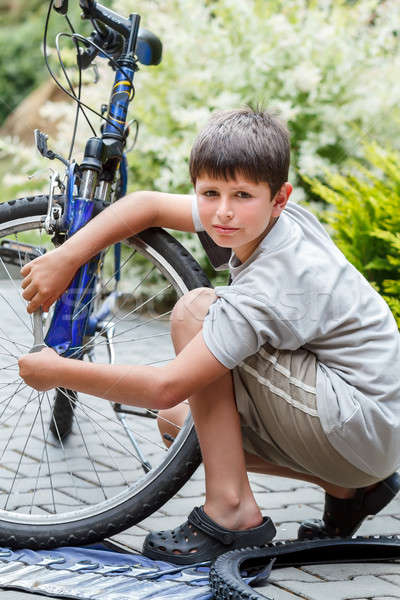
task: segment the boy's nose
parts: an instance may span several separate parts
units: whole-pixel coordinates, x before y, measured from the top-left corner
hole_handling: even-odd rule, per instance
[[[221,203],[218,207],[217,211],[217,215],[220,220],[222,221],[226,219],[227,220],[228,220],[232,219],[233,215],[233,211],[229,204],[225,203]]]

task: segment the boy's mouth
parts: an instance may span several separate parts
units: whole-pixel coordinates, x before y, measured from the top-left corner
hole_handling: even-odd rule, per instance
[[[232,233],[239,230],[239,228],[226,227],[217,225],[213,225],[217,232],[222,233]]]

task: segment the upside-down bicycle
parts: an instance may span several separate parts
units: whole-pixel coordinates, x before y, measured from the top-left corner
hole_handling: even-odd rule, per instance
[[[17,358],[30,349],[33,326],[21,295],[19,270],[28,261],[65,240],[109,204],[126,193],[127,167],[124,151],[129,133],[127,122],[128,106],[134,95],[133,79],[139,65],[156,65],[161,61],[162,45],[155,35],[139,27],[140,17],[134,14],[124,18],[93,0],[80,0],[83,17],[91,21],[94,31],[88,38],[77,34],[69,21],[66,0],[51,0],[45,30],[53,8],[66,17],[72,32],[57,35],[57,50],[61,36],[69,35],[76,47],[79,70],[90,66],[97,55],[108,60],[115,75],[110,101],[103,107],[101,133],[88,139],[81,164],[47,149],[47,135],[35,131],[36,146],[43,156],[64,163],[65,175],[51,173],[49,194],[23,198],[0,204],[0,267],[3,271],[0,293],[2,321],[0,328],[0,546],[35,548],[87,544],[112,535],[137,523],[156,510],[183,485],[200,463],[200,454],[192,422],[189,417],[167,450],[157,430],[156,412],[108,403],[87,395],[64,389],[39,393],[25,385],[18,375]],[[46,343],[64,356],[77,359],[112,363],[159,364],[174,357],[167,318],[178,297],[193,288],[210,285],[197,263],[178,241],[162,230],[153,228],[106,249],[79,269],[69,287],[48,313],[41,316]],[[84,113],[85,106],[73,86],[62,64],[69,87],[66,91],[77,102],[78,110]]]

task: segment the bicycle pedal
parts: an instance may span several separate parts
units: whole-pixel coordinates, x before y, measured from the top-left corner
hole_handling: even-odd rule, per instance
[[[0,257],[6,264],[10,264],[21,267],[24,264],[46,253],[46,248],[8,239],[4,239],[0,245]]]

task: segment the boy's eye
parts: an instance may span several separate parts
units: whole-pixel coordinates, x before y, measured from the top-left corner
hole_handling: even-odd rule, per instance
[[[207,197],[212,197],[217,195],[217,192],[214,190],[207,190],[203,192],[203,195]]]
[[[240,191],[238,191],[237,194],[240,198],[250,198],[251,196],[248,192]]]

